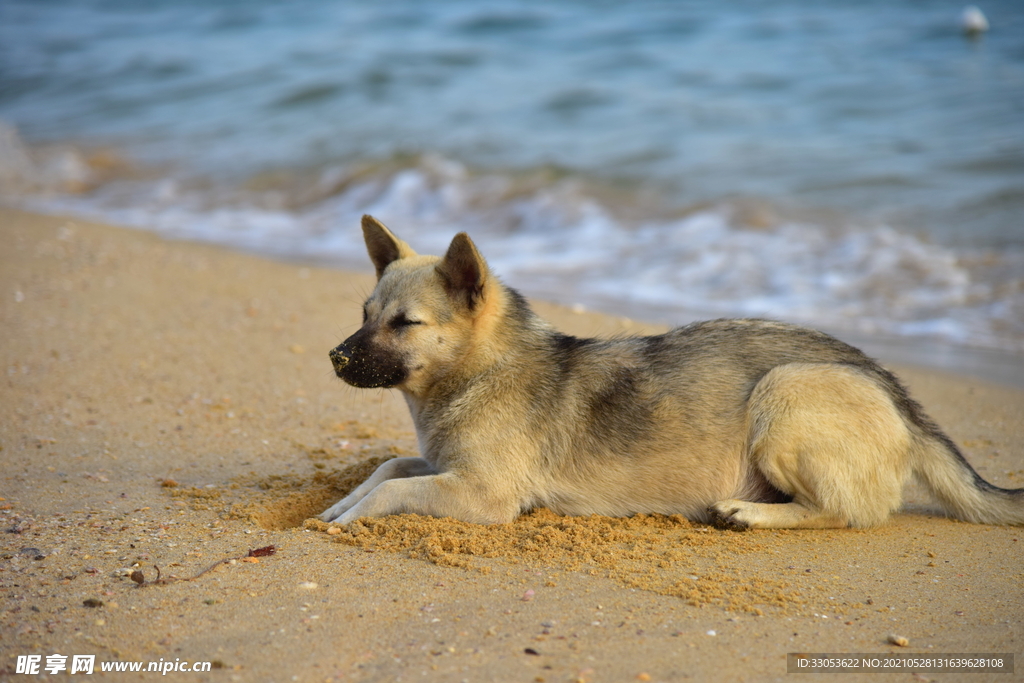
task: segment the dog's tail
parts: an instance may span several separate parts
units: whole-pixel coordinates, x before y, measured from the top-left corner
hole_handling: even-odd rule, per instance
[[[974,523],[1024,525],[1024,489],[1004,489],[987,482],[972,468],[956,445],[925,413],[922,407],[908,395],[907,391],[895,376],[886,370],[879,368],[879,378],[886,386],[898,409],[907,421],[912,437],[912,469],[917,478],[923,482],[937,500],[950,515],[962,520]]]
[[[955,444],[929,420],[925,425],[914,425],[919,428],[926,427],[915,435],[914,471],[944,508],[954,517],[969,522],[991,524],[1024,524],[1024,489],[1005,489],[995,486],[984,479],[971,467]]]

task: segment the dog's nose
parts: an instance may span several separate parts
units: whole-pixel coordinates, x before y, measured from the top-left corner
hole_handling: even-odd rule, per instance
[[[341,344],[329,352],[329,357],[336,371],[339,372],[348,365],[351,360],[352,356],[351,352],[345,344]]]

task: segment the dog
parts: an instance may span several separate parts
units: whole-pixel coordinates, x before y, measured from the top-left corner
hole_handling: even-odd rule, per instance
[[[590,340],[563,334],[535,315],[522,295],[498,281],[466,233],[455,235],[444,257],[419,255],[375,218],[364,216],[361,227],[378,282],[363,308],[363,327],[329,353],[336,375],[355,388],[396,388],[404,394],[414,423],[421,457],[391,458],[346,497],[319,516],[324,521],[346,524],[359,518],[414,513],[482,524],[508,523],[528,509],[544,506],[559,514],[625,516],[641,513],[679,514],[694,521],[739,529],[872,527],[883,523],[900,505],[904,484],[912,474],[920,478],[949,514],[965,521],[994,524],[1024,524],[1024,489],[1001,489],[982,479],[893,374],[855,348],[824,333],[786,323],[753,319],[725,319],[694,323],[656,336]]]

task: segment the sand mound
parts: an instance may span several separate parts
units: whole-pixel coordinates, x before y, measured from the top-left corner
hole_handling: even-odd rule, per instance
[[[304,528],[327,533],[334,541],[372,551],[397,552],[442,566],[467,568],[489,573],[493,568],[488,559],[527,564],[562,572],[582,572],[609,577],[630,587],[683,598],[693,606],[712,604],[759,614],[763,606],[791,607],[802,603],[801,593],[767,571],[762,576],[740,578],[727,566],[737,553],[766,552],[766,544],[755,536],[694,525],[681,516],[639,515],[627,518],[559,516],[544,507],[527,513],[511,523],[488,526],[406,513],[377,519],[366,518],[344,527],[309,517],[302,524]],[[352,488],[383,459],[375,458],[340,472],[332,479]],[[272,515],[270,510],[292,505],[302,495],[293,493],[252,517],[265,525]],[[290,523],[299,515],[299,504],[277,517]],[[305,497],[321,495],[314,485]],[[344,488],[337,484],[331,493],[338,494]]]
[[[264,529],[277,530],[299,527],[306,520],[317,515],[346,495],[368,477],[389,456],[375,456],[340,470],[329,472],[318,471],[309,478],[292,475],[276,475],[251,482],[247,487],[250,492],[260,491],[260,501],[235,504],[230,509],[230,517],[248,519]]]

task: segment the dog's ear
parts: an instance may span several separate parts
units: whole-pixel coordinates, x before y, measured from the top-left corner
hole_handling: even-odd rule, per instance
[[[463,303],[472,311],[482,299],[488,273],[488,266],[467,234],[463,232],[454,237],[444,257],[436,266],[436,270],[441,277],[448,294],[453,298]]]
[[[362,228],[367,249],[370,258],[375,267],[378,280],[382,277],[384,271],[390,263],[398,259],[415,256],[416,252],[406,243],[394,235],[386,226],[370,215],[363,215],[362,220]]]

